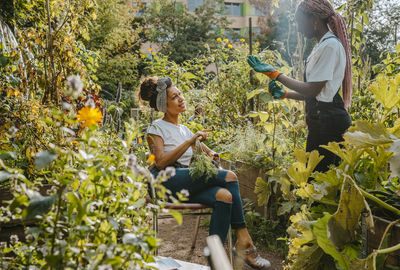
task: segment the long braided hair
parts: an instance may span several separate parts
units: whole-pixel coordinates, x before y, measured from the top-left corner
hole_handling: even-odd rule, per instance
[[[304,0],[298,5],[296,13],[299,10],[306,14],[313,15],[327,22],[329,28],[340,40],[344,48],[346,55],[346,63],[345,74],[344,79],[342,84],[343,96],[344,104],[346,109],[350,107],[351,102],[352,92],[352,71],[351,52],[351,48],[346,27],[345,22],[343,18],[340,14],[336,12],[331,4],[328,0]]]

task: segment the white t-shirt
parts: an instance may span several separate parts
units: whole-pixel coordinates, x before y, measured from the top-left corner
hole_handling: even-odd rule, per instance
[[[344,78],[346,63],[346,56],[345,51],[340,41],[336,38],[331,38],[323,40],[331,36],[335,36],[332,32],[328,31],[322,38],[319,43],[315,46],[307,59],[306,74],[307,82],[316,82],[327,81],[321,92],[316,97],[317,101],[332,102],[335,95],[341,86]]]
[[[178,125],[160,119],[153,121],[151,125],[147,129],[147,133],[157,135],[163,139],[164,143],[164,152],[166,153],[174,149],[185,141],[193,137],[193,132],[189,130],[186,126],[180,124]],[[185,153],[177,160],[180,164],[184,165],[189,166],[191,159],[193,154],[192,147],[189,147]]]

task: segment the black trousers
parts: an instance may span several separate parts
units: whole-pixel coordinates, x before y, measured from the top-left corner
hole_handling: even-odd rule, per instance
[[[341,160],[338,156],[326,149],[321,147],[321,145],[326,145],[330,142],[339,142],[343,141],[343,135],[351,125],[351,120],[348,113],[343,106],[334,103],[316,102],[309,102],[306,107],[306,120],[308,127],[308,134],[307,138],[306,151],[309,152],[316,150],[324,157],[313,171],[326,172],[331,164],[337,166]]]

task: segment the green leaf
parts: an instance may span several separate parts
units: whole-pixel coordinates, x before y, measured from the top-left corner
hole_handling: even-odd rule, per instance
[[[362,147],[366,147],[382,145],[392,143],[393,141],[391,138],[384,125],[380,123],[371,123],[365,120],[360,120],[355,123],[354,126],[350,127],[348,131],[344,134],[344,138],[346,142],[355,146]]]
[[[278,207],[277,215],[280,216],[285,214],[289,214],[290,213],[294,206],[295,202],[290,201],[286,201],[281,203],[279,209]]]
[[[252,113],[248,116],[253,117],[259,117],[262,122],[267,122],[270,116],[271,115],[267,112],[260,112],[256,113]]]
[[[22,214],[25,219],[30,219],[34,218],[38,215],[42,215],[48,212],[56,201],[57,197],[56,195],[50,196],[43,196],[41,195],[37,192],[30,191],[31,193],[29,204],[28,208],[24,210]]]
[[[75,222],[78,226],[79,225],[83,217],[86,213],[85,214],[85,209],[82,204],[82,203],[79,198],[75,192],[69,192],[66,196],[67,199],[70,203],[72,207],[76,209],[77,213]]]
[[[349,269],[350,261],[346,259],[344,259],[340,252],[336,250],[335,246],[328,240],[327,224],[331,216],[329,213],[325,213],[325,215],[321,218],[317,220],[313,227],[313,233],[317,240],[319,247],[321,247],[326,254],[328,254],[334,258],[341,270],[342,269]]]
[[[343,160],[342,164],[345,165],[343,166],[348,165],[350,171],[354,170],[354,166],[356,165],[360,158],[360,157],[364,152],[361,150],[357,148],[351,147],[341,147],[341,144],[336,142],[331,142],[326,145],[320,146],[330,151],[341,158]]]
[[[254,90],[247,94],[247,100],[251,99],[252,98],[257,95],[264,93],[269,93],[267,89],[261,88]]]
[[[257,201],[259,206],[266,205],[268,205],[268,203],[271,193],[271,184],[260,177],[257,177],[254,191],[257,195],[258,196],[258,200]]]
[[[37,168],[37,169],[41,169],[48,165],[51,162],[57,158],[57,154],[52,153],[48,151],[42,151],[38,153],[37,154],[34,163]]]
[[[373,252],[365,259],[363,259],[355,258],[351,260],[350,268],[348,269],[353,270],[376,270],[376,259],[377,253]]]
[[[183,74],[182,77],[187,80],[198,80],[199,78],[199,77],[190,72],[187,72]]]
[[[400,74],[397,74],[395,78],[389,78],[385,76],[378,76],[375,82],[374,82],[366,89],[373,93],[376,100],[383,105],[387,112],[391,111],[400,101],[399,87],[400,79]]]
[[[140,243],[141,241],[136,234],[132,233],[127,233],[123,235],[122,240],[123,243],[126,244],[136,245]]]
[[[21,179],[25,179],[27,178],[23,175],[19,173],[10,173],[6,171],[0,171],[0,183],[1,183],[9,179],[14,179],[12,178]]]
[[[157,245],[157,239],[151,236],[148,236],[146,239],[147,243],[152,247],[156,247]]]
[[[322,257],[324,254],[323,250],[316,244],[314,244],[310,246],[306,245],[300,248],[291,268],[291,269],[302,270],[316,270],[320,269],[319,264],[320,266],[320,261]]]
[[[319,155],[318,151],[315,150],[310,153],[306,152],[301,149],[294,149],[294,155],[297,161],[293,163],[291,167],[287,169],[287,173],[289,177],[296,185],[300,187],[304,184],[306,184],[314,169],[317,165],[324,157]]]
[[[6,67],[10,62],[9,58],[1,54],[0,57],[0,66],[2,67]]]
[[[374,225],[373,224],[372,214],[368,204],[355,183],[350,177],[345,177],[341,191],[341,195],[338,208],[329,220],[327,226],[328,237],[330,241],[338,250],[342,250],[347,243],[355,240],[356,229],[357,229],[361,213],[364,211],[368,212],[367,225],[369,229],[373,229]]]
[[[183,218],[181,213],[178,212],[173,210],[169,210],[169,212],[168,213],[172,215],[175,219],[177,221],[178,225],[182,225]]]

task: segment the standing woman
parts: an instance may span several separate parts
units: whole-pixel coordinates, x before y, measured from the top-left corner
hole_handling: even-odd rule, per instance
[[[267,63],[263,63],[255,56],[248,56],[248,62],[257,72],[261,72],[270,77],[269,90],[273,97],[277,99],[288,98],[298,100],[305,100],[306,106],[306,121],[308,128],[306,151],[317,150],[324,158],[315,169],[315,171],[326,172],[331,164],[338,165],[340,158],[328,150],[324,149],[320,145],[326,145],[330,142],[338,142],[343,141],[343,135],[352,123],[347,110],[351,103],[352,87],[351,55],[347,32],[344,19],[334,9],[328,0],[304,0],[298,5],[295,16],[298,27],[298,31],[308,39],[315,39],[319,42],[313,49],[306,62],[303,82],[291,78],[281,73],[275,68]],[[277,81],[293,91],[286,91],[276,84]],[[338,93],[342,85],[343,99]]]
[[[179,115],[186,111],[185,99],[180,91],[172,82],[170,78],[164,78],[148,77],[141,83],[139,94],[141,99],[149,102],[152,108],[164,113],[163,118],[154,121],[147,129],[147,140],[151,151],[155,156],[155,163],[150,172],[156,176],[169,165],[175,167],[175,175],[169,178],[162,184],[174,194],[183,190],[187,190],[189,194],[189,202],[201,203],[213,207],[209,229],[210,235],[217,234],[224,244],[230,225],[234,229],[237,237],[235,248],[236,254],[244,260],[252,269],[264,270],[269,269],[271,265],[269,261],[259,256],[246,227],[237,176],[231,171],[219,169],[217,175],[207,179],[206,175],[193,180],[190,175],[189,167],[193,154],[193,148],[197,140],[203,141],[207,139],[207,130],[199,131],[194,134],[185,126],[179,123]],[[205,144],[201,143],[201,147],[209,156],[215,156],[215,152],[208,148]]]

